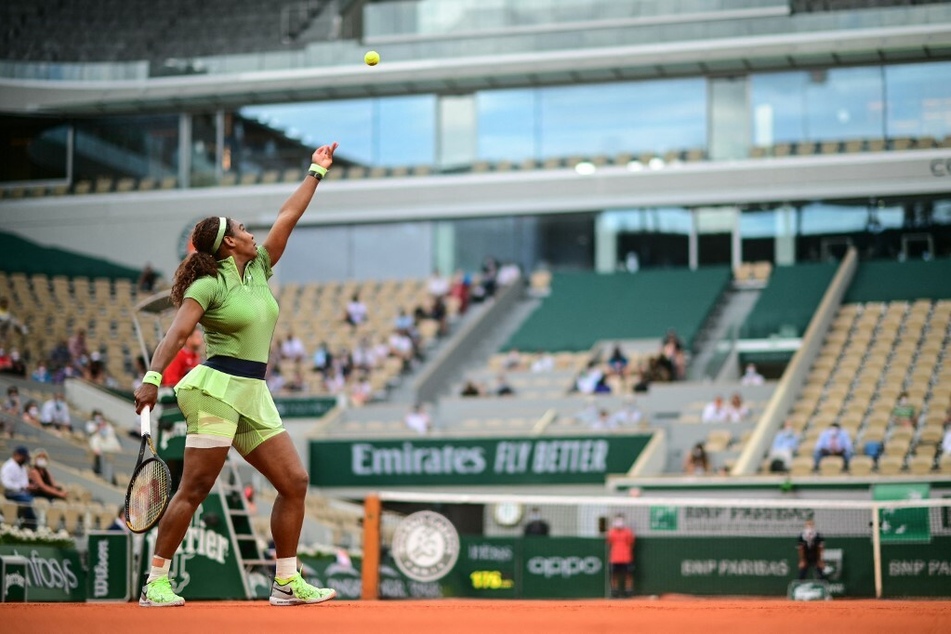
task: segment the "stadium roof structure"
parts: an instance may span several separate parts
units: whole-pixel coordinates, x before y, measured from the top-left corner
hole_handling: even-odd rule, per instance
[[[861,29],[842,29],[690,40],[665,43],[409,60],[387,62],[369,71],[361,65],[343,65],[109,81],[54,81],[0,78],[0,111],[25,114],[89,114],[167,112],[170,108],[186,110],[235,107],[259,103],[390,96],[434,92],[442,94],[464,93],[485,88],[508,88],[622,80],[786,70],[873,63],[895,63],[912,60],[951,59],[951,20],[937,20],[931,23]]]

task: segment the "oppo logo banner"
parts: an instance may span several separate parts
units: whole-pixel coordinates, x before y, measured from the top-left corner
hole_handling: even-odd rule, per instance
[[[585,557],[570,556],[566,557],[553,556],[549,557],[536,556],[528,560],[527,567],[529,573],[547,578],[556,577],[568,578],[578,575],[595,575],[601,572],[603,565],[601,559],[593,555]]]

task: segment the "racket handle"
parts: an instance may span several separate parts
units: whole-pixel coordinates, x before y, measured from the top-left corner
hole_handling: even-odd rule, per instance
[[[150,435],[150,409],[147,405],[141,410],[140,417],[140,427],[142,436]]]

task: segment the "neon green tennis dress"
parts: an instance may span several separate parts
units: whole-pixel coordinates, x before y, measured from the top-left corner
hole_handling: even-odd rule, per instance
[[[224,356],[267,364],[271,343],[279,313],[279,307],[267,283],[272,274],[269,252],[262,246],[258,246],[257,257],[247,263],[243,281],[239,275],[233,257],[218,261],[218,275],[199,278],[190,285],[183,296],[198,302],[205,310],[200,322],[204,329],[207,357]],[[264,425],[282,427],[281,420],[265,381],[260,379],[234,376],[201,364],[192,369],[174,388],[180,399],[184,390],[197,390],[227,404],[242,416]]]

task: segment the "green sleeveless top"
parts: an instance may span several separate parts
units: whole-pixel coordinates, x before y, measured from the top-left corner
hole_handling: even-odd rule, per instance
[[[239,275],[233,257],[218,261],[218,275],[214,277],[208,276],[197,279],[186,290],[184,297],[197,301],[205,311],[200,321],[205,331],[204,337],[207,357],[219,355],[264,363],[268,361],[271,344],[279,313],[279,307],[267,282],[273,274],[269,254],[263,246],[258,246],[257,257],[247,263],[243,280]]]

